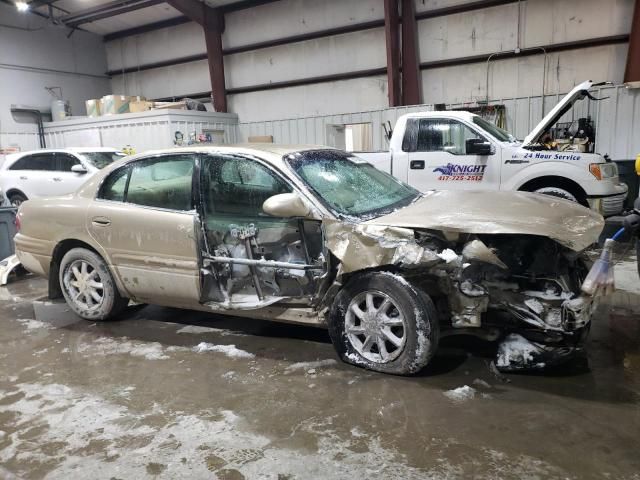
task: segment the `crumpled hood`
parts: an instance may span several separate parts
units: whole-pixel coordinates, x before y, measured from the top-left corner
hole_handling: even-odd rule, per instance
[[[581,251],[596,242],[604,226],[604,220],[602,216],[578,204],[565,200],[545,195],[521,192],[450,191],[430,191],[412,204],[388,214],[366,222],[364,224],[421,229],[428,229],[477,234],[522,234],[546,236],[575,251]]]

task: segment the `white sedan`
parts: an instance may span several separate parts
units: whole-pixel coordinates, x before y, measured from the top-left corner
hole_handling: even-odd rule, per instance
[[[28,199],[36,197],[47,197],[64,195],[74,192],[91,176],[114,161],[126,156],[114,148],[90,148],[45,149],[25,152],[9,155],[0,168],[0,190],[6,198],[7,202],[16,207]]]

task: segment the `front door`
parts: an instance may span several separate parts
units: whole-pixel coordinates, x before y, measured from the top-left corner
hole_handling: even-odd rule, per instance
[[[136,300],[164,305],[186,305],[197,303],[200,297],[199,260],[194,232],[196,216],[193,206],[192,181],[196,154],[170,154],[138,160],[114,171],[104,181],[97,198],[89,207],[87,216],[88,228],[94,238],[106,251],[108,260],[120,278],[129,295]]]
[[[49,185],[48,190],[52,196],[63,195],[71,193],[78,189],[87,179],[87,174],[75,173],[70,170],[75,165],[81,165],[80,160],[74,156],[70,154],[62,152],[55,152],[55,170],[49,179]]]
[[[478,155],[467,153],[470,143],[476,141],[488,141],[478,132],[457,119],[439,118],[423,118],[419,119],[410,119],[407,124],[407,130],[413,129],[417,135],[409,136],[414,142],[407,146],[409,166],[408,173],[408,183],[421,191],[433,189],[450,190],[498,190],[500,178],[500,161],[495,152],[490,155]]]
[[[225,303],[235,308],[253,308],[286,298],[307,301],[315,291],[316,275],[321,268],[320,260],[322,247],[320,226],[319,222],[288,218],[274,218],[264,213],[262,206],[265,200],[274,195],[293,192],[293,188],[284,178],[258,159],[238,155],[220,154],[203,157],[201,171],[202,213],[206,247],[210,258],[205,263],[210,266],[211,281],[204,281],[207,292],[203,300]]]

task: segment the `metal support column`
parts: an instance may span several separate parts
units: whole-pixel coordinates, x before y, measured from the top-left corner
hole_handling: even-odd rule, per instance
[[[389,106],[394,107],[402,104],[400,80],[400,50],[398,0],[384,0],[385,26],[386,49],[387,63],[386,67],[387,71]]]
[[[402,0],[402,105],[416,105],[421,103],[421,82],[419,65],[417,25],[415,6],[415,0]]]
[[[222,42],[222,34],[224,30],[224,15],[219,8],[211,8],[204,3],[196,0],[167,0],[168,3],[189,18],[202,26],[204,30],[211,85],[211,95],[215,111],[220,112],[227,112],[226,90],[225,81]]]
[[[627,84],[631,84],[634,86],[640,87],[640,0],[636,0],[629,41],[629,46],[624,81]]]

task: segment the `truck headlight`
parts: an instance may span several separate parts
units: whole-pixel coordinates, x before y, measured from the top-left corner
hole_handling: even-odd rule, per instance
[[[600,163],[590,164],[589,169],[590,173],[599,180],[616,177],[618,176],[618,168],[616,163],[612,162],[608,162],[606,163]]]

